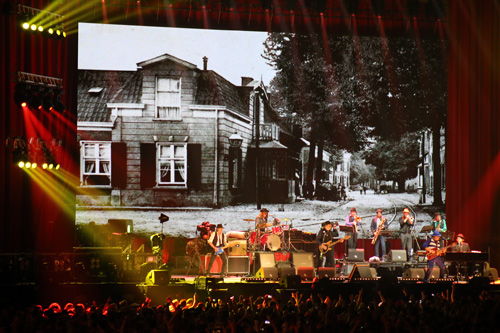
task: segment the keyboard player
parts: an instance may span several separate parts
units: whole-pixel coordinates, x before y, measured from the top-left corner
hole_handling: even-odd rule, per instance
[[[449,267],[449,271],[450,275],[455,275],[459,280],[461,276],[466,278],[472,274],[474,267],[468,263],[452,262]],[[459,233],[456,238],[456,243],[451,247],[450,252],[459,253],[466,253],[471,252],[469,244],[464,242],[465,238],[463,234]]]
[[[468,243],[464,242],[465,240],[464,235],[461,233],[459,233],[456,238],[456,242],[454,246],[452,247],[450,252],[458,252],[462,253],[467,252],[471,252],[470,248]]]

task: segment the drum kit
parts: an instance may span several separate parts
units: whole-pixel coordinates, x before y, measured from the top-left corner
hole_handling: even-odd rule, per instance
[[[279,224],[269,223],[261,223],[257,225],[255,229],[253,229],[251,223],[256,221],[253,219],[242,219],[249,224],[248,232],[245,233],[248,245],[248,249],[252,251],[269,250],[274,252],[280,250],[290,250],[290,239],[286,239],[285,235],[285,231],[291,230],[292,226],[291,219],[286,218],[279,220]],[[269,216],[274,222],[275,217]],[[289,238],[290,233],[287,233]]]

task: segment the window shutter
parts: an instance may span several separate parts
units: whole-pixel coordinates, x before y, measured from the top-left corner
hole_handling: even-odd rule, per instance
[[[238,156],[238,182],[237,187],[240,188],[242,187],[242,150],[240,149],[239,148],[237,152]]]
[[[111,186],[122,189],[126,187],[127,179],[127,161],[126,142],[112,142],[111,145]]]
[[[201,189],[201,176],[202,172],[201,168],[202,144],[187,144],[187,171],[188,189],[199,190]]]
[[[155,187],[156,183],[156,145],[153,143],[141,143],[140,149],[141,157],[141,164],[140,181],[142,189]]]

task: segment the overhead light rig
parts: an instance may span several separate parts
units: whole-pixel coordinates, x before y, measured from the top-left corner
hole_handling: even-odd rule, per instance
[[[38,109],[48,111],[56,111],[61,113],[65,111],[65,106],[62,102],[63,86],[63,80],[60,78],[45,76],[18,71],[17,74],[17,83],[15,87],[14,98],[14,102],[20,107],[30,107],[34,109]]]
[[[65,18],[61,15],[31,7],[17,3],[7,4],[10,13],[18,16],[19,20],[19,24],[22,30],[34,33],[39,33],[48,37],[56,39],[61,39],[66,37],[66,33],[63,20]]]

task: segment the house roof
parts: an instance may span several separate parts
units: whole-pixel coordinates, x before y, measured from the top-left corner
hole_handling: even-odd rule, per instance
[[[110,121],[111,110],[106,107],[106,103],[140,103],[142,92],[142,82],[140,75],[137,71],[110,71],[88,70],[80,70],[78,73],[78,121],[85,122],[106,122]]]
[[[169,54],[164,54],[157,57],[137,63],[138,68],[139,67],[145,67],[154,64],[162,62],[166,60],[172,61],[178,63],[191,69],[197,69],[197,66],[191,63],[181,59]]]
[[[225,105],[228,109],[247,115],[249,114],[247,98],[244,98],[245,92],[237,87],[214,71],[208,70],[206,71],[200,71],[200,74],[198,78],[198,87],[196,97],[196,103],[202,105]]]

